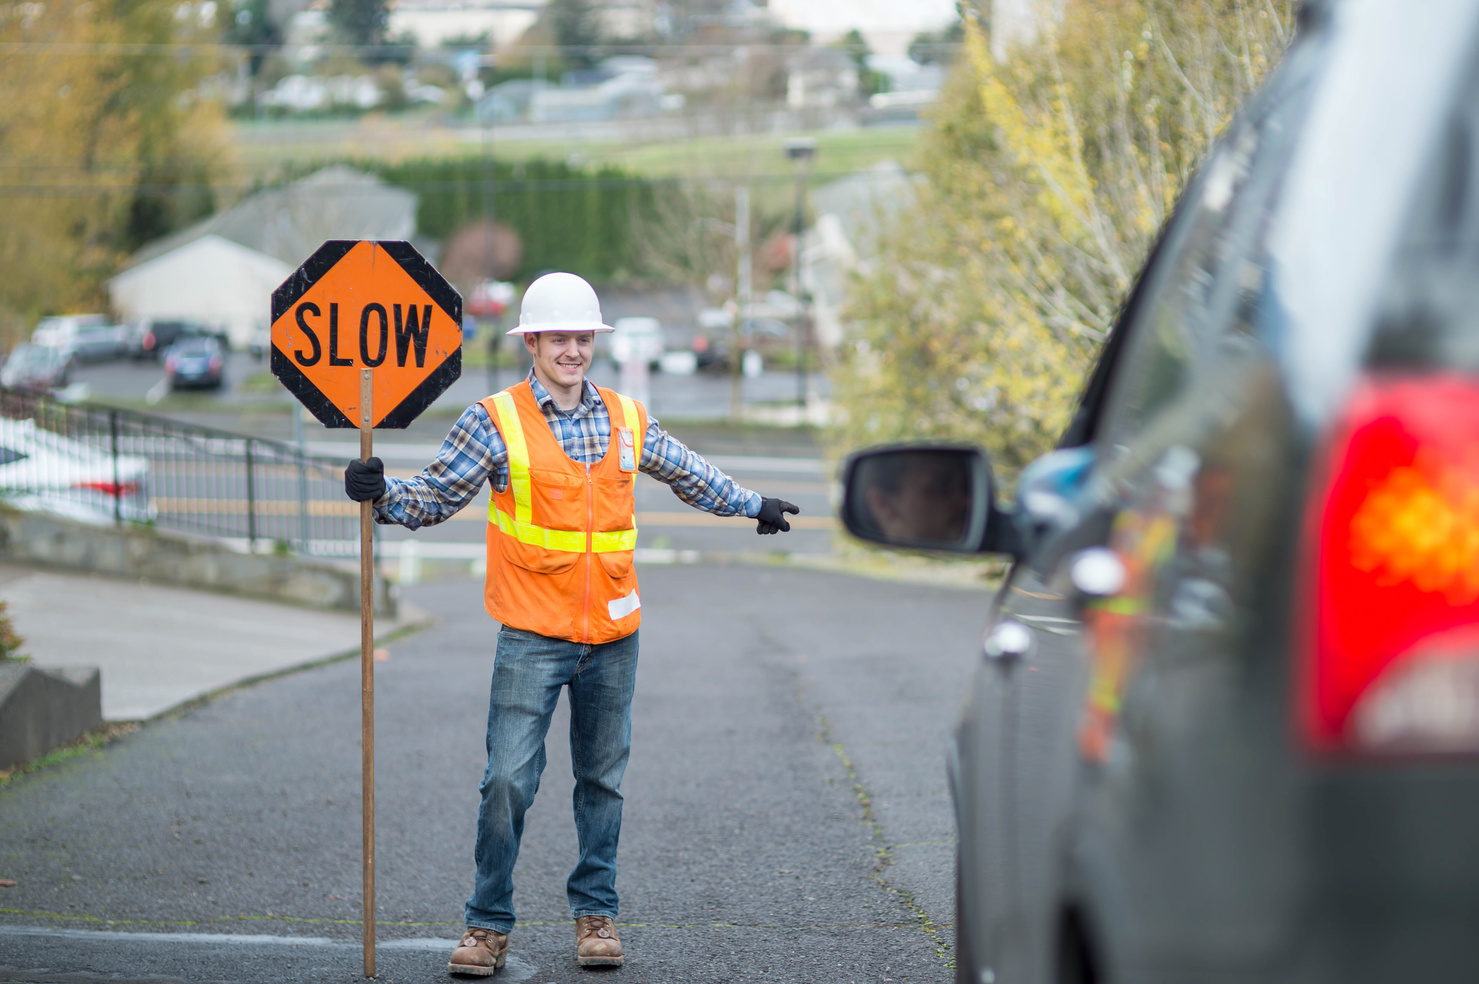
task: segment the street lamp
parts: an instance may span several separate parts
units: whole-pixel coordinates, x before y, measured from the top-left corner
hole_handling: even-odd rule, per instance
[[[809,137],[789,138],[784,143],[786,157],[797,163],[797,180],[794,225],[794,242],[791,285],[791,292],[796,304],[797,366],[797,404],[804,411],[807,399],[806,358],[806,314],[802,298],[801,275],[801,247],[804,224],[806,185],[811,163],[816,153],[816,140]]]

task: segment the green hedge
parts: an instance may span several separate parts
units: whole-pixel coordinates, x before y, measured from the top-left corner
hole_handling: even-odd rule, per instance
[[[419,194],[418,233],[444,241],[462,227],[486,216],[490,171],[496,220],[515,230],[523,241],[523,257],[518,276],[524,279],[546,269],[566,270],[596,281],[608,281],[636,273],[637,263],[632,245],[634,223],[639,215],[652,208],[657,186],[611,166],[589,171],[558,162],[539,160],[518,163],[500,162],[492,164],[477,158],[442,158],[373,165],[383,179]]]

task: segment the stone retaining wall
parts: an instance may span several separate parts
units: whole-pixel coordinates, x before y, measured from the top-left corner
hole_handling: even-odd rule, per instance
[[[360,583],[358,563],[303,558],[291,555],[241,553],[211,539],[161,531],[136,524],[92,525],[44,513],[0,507],[0,562],[88,571],[173,585],[351,612],[360,611]],[[375,577],[375,607],[377,617],[395,617],[395,599],[386,578]]]
[[[29,762],[49,751],[73,741],[102,723],[100,673],[97,667],[36,667],[24,662],[0,662],[0,770]]]

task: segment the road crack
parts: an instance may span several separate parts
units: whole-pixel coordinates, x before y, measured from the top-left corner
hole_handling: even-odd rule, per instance
[[[911,925],[920,930],[934,948],[937,956],[948,970],[955,970],[955,958],[942,927],[934,921],[914,894],[887,876],[886,872],[894,864],[893,845],[889,844],[882,828],[873,811],[873,795],[861,778],[845,747],[833,738],[830,724],[825,715],[809,707],[804,680],[797,666],[773,661],[774,666],[791,677],[797,702],[817,724],[817,741],[831,749],[837,757],[851,786],[861,812],[861,821],[868,830],[873,847],[874,865],[869,877],[909,913]],[[798,659],[798,654],[767,630],[764,625],[756,623],[754,627],[759,640],[774,653],[793,661]]]
[[[847,775],[860,808],[863,824],[868,828],[873,847],[875,862],[870,877],[911,914],[915,926],[921,930],[935,948],[936,954],[949,969],[953,970],[955,965],[950,946],[941,930],[911,892],[895,883],[885,873],[894,863],[893,848],[888,843],[881,825],[875,817],[872,806],[872,794],[862,781],[844,746],[832,737],[828,720],[824,715],[818,715],[818,740],[834,752]]]

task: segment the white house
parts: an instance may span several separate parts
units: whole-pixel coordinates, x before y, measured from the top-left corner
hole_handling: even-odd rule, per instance
[[[127,269],[108,282],[113,308],[127,320],[186,320],[224,329],[235,346],[244,346],[269,327],[270,295],[295,269],[282,261],[213,234],[209,234]]]
[[[414,236],[417,195],[345,166],[322,169],[293,184],[256,193],[228,209],[143,247],[130,259],[125,269],[107,282],[114,311],[124,320],[187,320],[225,331],[234,347],[244,347],[261,338],[269,326],[271,292],[327,239],[409,240]]]

